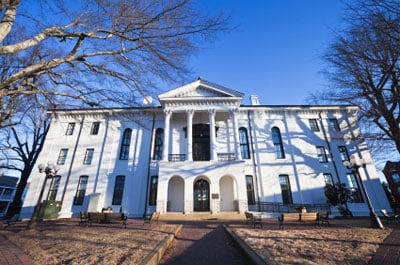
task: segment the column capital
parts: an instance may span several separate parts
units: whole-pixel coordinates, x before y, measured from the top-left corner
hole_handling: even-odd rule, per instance
[[[216,113],[216,109],[210,108],[209,110],[208,108],[208,113],[212,115]]]
[[[238,108],[233,108],[235,109],[231,109],[229,110],[232,115],[236,115],[238,112]]]
[[[186,109],[186,113],[189,115],[193,115],[195,111],[193,110],[195,109]]]
[[[166,115],[171,115],[172,114],[172,110],[170,109],[165,109],[163,110]]]

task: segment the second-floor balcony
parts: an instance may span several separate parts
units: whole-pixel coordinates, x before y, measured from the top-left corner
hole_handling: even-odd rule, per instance
[[[236,160],[235,154],[233,153],[217,153],[217,161],[221,162],[232,161]],[[179,162],[186,161],[187,159],[187,155],[185,154],[169,154],[168,157],[168,161],[171,162]],[[199,156],[195,156],[197,157],[194,157],[193,161],[211,161],[209,157],[210,156],[203,156],[205,157]]]

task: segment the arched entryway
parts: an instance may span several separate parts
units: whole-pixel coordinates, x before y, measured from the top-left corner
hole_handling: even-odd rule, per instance
[[[237,210],[235,206],[235,196],[234,179],[229,176],[225,176],[220,179],[219,183],[220,189],[220,210],[223,211],[233,211]]]
[[[193,191],[194,197],[194,211],[210,211],[210,187],[209,183],[205,180],[203,179],[199,179],[201,180],[196,181],[194,185],[194,193]]]
[[[184,180],[180,177],[178,176],[174,176],[169,180],[168,185],[168,194],[167,211],[170,212],[183,212],[184,210]]]

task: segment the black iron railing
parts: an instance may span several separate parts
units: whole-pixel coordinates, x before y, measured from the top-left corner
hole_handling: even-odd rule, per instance
[[[186,159],[186,154],[169,154],[168,159],[171,162],[185,161]]]
[[[235,159],[235,154],[233,153],[218,153],[217,155],[218,161],[234,161]]]
[[[304,209],[308,212],[322,211],[326,211],[330,212],[330,206],[327,204],[296,204],[298,203],[290,204],[279,203],[267,202],[256,202],[256,204],[248,206],[250,211],[269,212],[276,212],[280,213],[287,212],[299,212],[303,210]]]

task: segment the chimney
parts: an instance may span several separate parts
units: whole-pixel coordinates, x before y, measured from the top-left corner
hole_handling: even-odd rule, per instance
[[[250,101],[251,105],[255,106],[256,105],[260,105],[258,96],[256,95],[250,95]]]
[[[148,106],[152,105],[153,101],[153,98],[150,96],[145,96],[143,100],[143,105]]]

